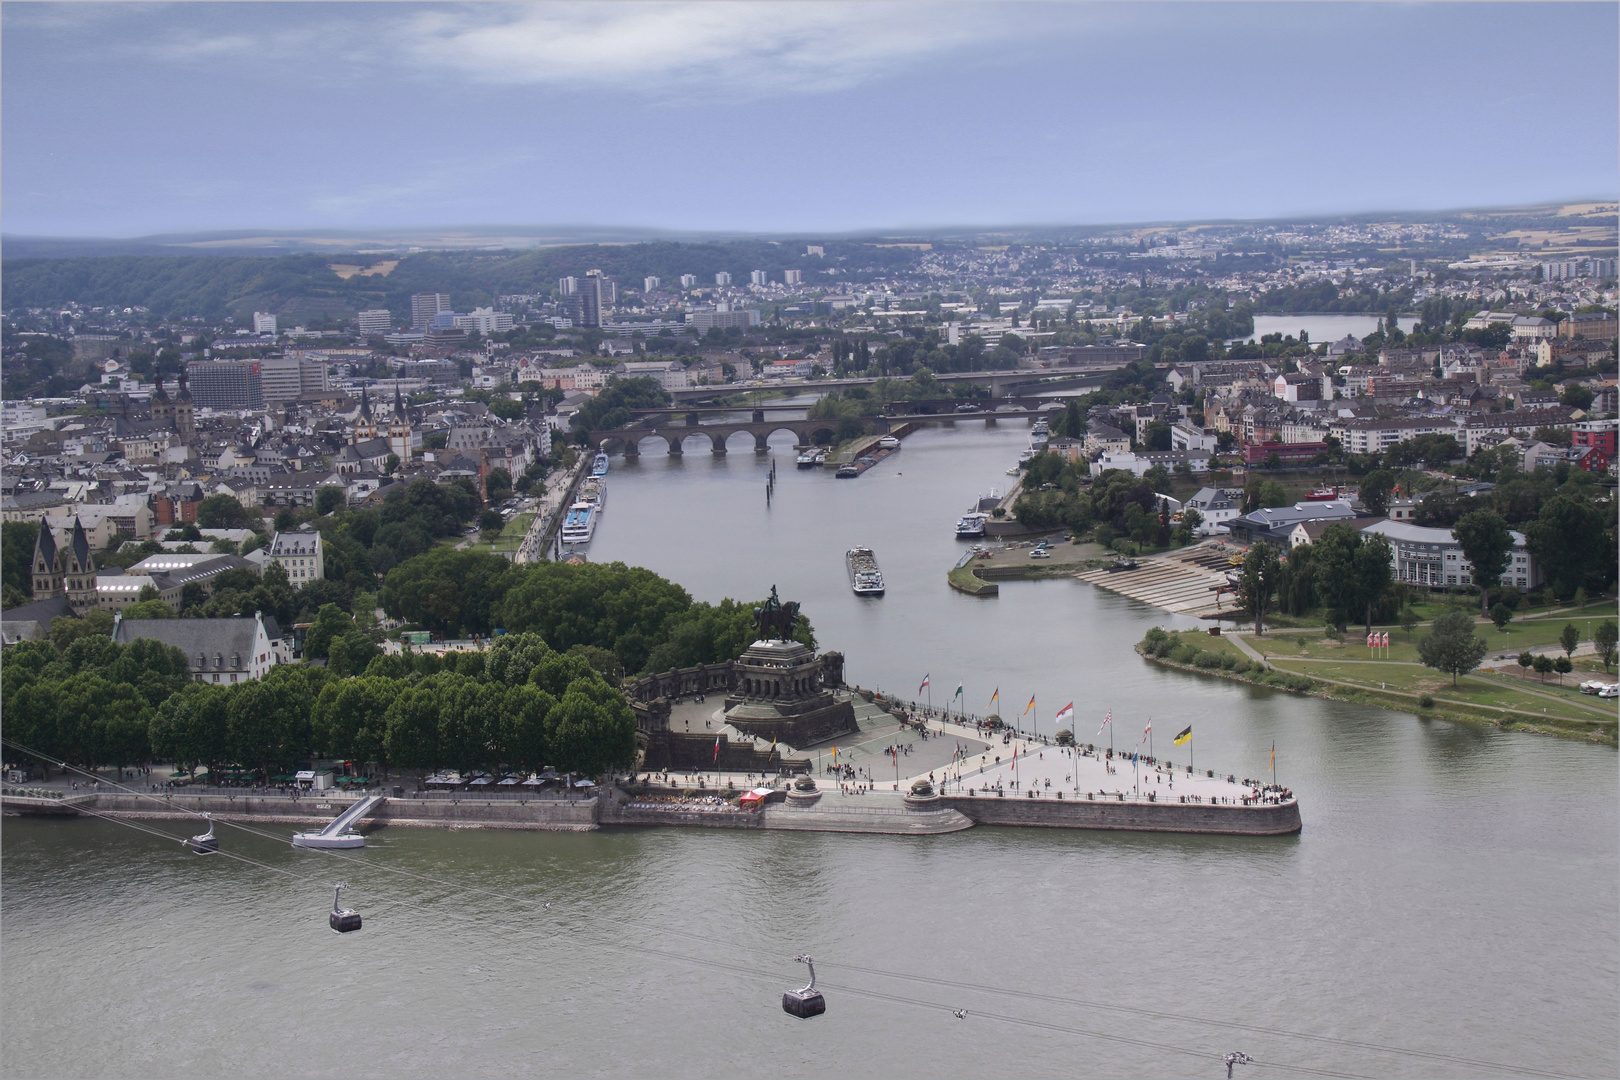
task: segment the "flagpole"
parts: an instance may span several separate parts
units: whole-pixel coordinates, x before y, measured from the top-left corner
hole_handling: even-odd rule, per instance
[[[1150,751],[1150,760],[1154,759],[1153,746],[1153,740],[1151,732],[1151,717],[1149,717],[1148,732]]]

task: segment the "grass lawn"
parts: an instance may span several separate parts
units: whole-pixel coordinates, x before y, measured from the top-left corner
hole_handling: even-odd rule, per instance
[[[1375,690],[1386,689],[1412,694],[1430,693],[1441,703],[1455,703],[1515,709],[1560,719],[1602,723],[1605,715],[1570,702],[1555,700],[1518,689],[1504,676],[1464,677],[1454,688],[1450,677],[1428,668],[1395,663],[1342,664],[1302,662],[1280,658],[1273,663],[1280,670],[1354,684]]]
[[[469,546],[470,550],[485,552],[497,552],[515,551],[522,543],[536,515],[531,512],[516,514],[508,521],[492,543],[485,542],[481,533],[475,542]]]
[[[1421,625],[1409,633],[1397,627],[1385,627],[1390,634],[1390,648],[1375,655],[1365,646],[1365,637],[1357,626],[1347,628],[1342,642],[1324,636],[1320,630],[1297,631],[1276,627],[1262,638],[1248,637],[1250,644],[1265,656],[1360,660],[1373,659],[1418,662],[1416,642],[1429,631]],[[1511,623],[1501,631],[1489,623],[1476,624],[1476,634],[1484,639],[1488,647],[1487,665],[1499,654],[1516,655],[1527,648],[1557,644],[1564,625],[1572,623],[1579,628],[1582,641],[1590,641],[1597,626],[1611,616],[1571,614]]]

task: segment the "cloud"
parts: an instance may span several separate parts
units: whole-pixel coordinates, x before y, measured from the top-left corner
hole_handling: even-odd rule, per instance
[[[1043,14],[1040,7],[971,4],[774,2],[770,3],[554,3],[512,6],[479,5],[421,11],[404,20],[398,39],[424,65],[447,67],[484,82],[606,87],[660,93],[677,90],[702,96],[844,89],[889,74],[910,63],[972,48],[1027,31],[1029,14]]]

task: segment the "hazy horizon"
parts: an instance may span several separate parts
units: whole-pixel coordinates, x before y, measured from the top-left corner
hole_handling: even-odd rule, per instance
[[[1406,213],[1614,198],[1620,142],[1616,6],[1585,4],[724,4],[477,5],[315,4],[21,5],[3,7],[4,233],[14,237],[136,239],[170,233],[528,229],[743,236],[1019,230]],[[1557,76],[1504,81],[1491,72],[1505,42],[1557,42]],[[461,227],[445,222],[548,223]]]

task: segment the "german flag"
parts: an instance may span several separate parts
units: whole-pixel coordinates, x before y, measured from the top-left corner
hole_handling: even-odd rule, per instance
[[[1192,728],[1190,725],[1175,736],[1173,740],[1174,744],[1178,746],[1184,745],[1190,741],[1192,736]]]

